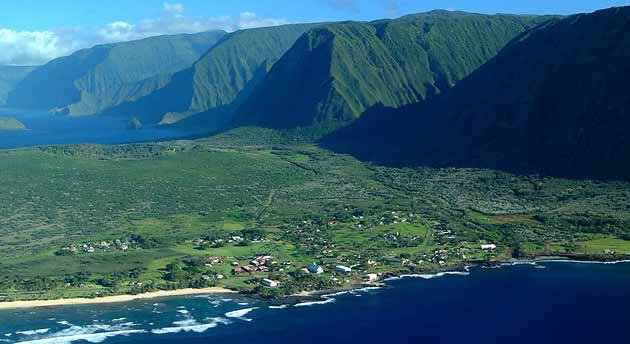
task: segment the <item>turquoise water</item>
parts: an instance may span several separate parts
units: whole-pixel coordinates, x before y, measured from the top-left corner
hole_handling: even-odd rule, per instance
[[[124,343],[354,343],[499,343],[630,343],[630,264],[549,263],[518,265],[492,269],[472,268],[469,273],[417,276],[387,281],[387,288],[362,290],[332,295],[315,302],[307,301],[292,305],[271,305],[247,299],[222,296],[189,297],[142,301],[118,304],[7,311],[0,311],[0,342],[53,343],[87,342]]]

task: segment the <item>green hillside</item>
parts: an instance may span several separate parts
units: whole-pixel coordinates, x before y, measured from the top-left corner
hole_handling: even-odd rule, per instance
[[[33,71],[36,67],[26,66],[0,66],[0,106],[5,105],[9,92],[15,87],[15,85],[25,78],[29,73]]]
[[[57,59],[39,68],[18,84],[14,91],[9,94],[8,105],[12,107],[42,109],[74,115],[88,115],[95,114],[125,101],[136,99],[151,93],[167,84],[173,74],[190,66],[226,33],[222,31],[213,31],[190,35],[159,36],[136,41],[97,46],[93,48],[79,51],[70,56]]]
[[[255,125],[276,128],[314,127],[324,132],[332,130],[357,118],[365,111],[376,104],[396,107],[421,101],[446,90],[491,58],[511,40],[526,30],[548,19],[547,17],[500,15],[493,16],[441,11],[408,16],[395,20],[385,20],[367,23],[353,22],[331,24],[315,28],[305,34],[273,68],[269,74],[237,112],[235,125]]]
[[[109,146],[88,145],[43,147],[0,152],[0,195],[0,218],[0,301],[99,296],[217,285],[243,291],[266,292],[255,288],[263,277],[283,282],[274,295],[291,295],[301,291],[345,287],[361,280],[366,273],[411,274],[485,262],[545,255],[562,255],[577,259],[620,260],[630,255],[630,183],[581,181],[516,175],[487,170],[457,169],[402,169],[369,165],[346,155],[335,154],[309,145],[287,146],[266,143],[264,131],[240,129],[242,135],[259,141],[253,146],[240,144],[231,134],[204,140]],[[233,275],[231,262],[246,265],[258,254],[271,255],[280,262],[263,271]],[[304,276],[298,271],[316,260],[327,272],[320,276]],[[352,273],[341,278],[333,270],[341,263],[354,267]],[[480,246],[483,242],[498,244],[497,252],[484,252]],[[220,262],[208,266],[209,257],[218,257]],[[445,250],[449,253],[435,257],[432,252]],[[248,239],[237,243],[232,237],[240,236]],[[128,250],[120,248],[121,241],[129,244]],[[404,264],[405,258],[418,264]]]
[[[281,57],[306,30],[310,28],[312,24],[297,24],[238,31],[227,35],[195,63],[192,67],[177,73],[166,87],[137,101],[124,104],[110,111],[111,115],[137,116],[147,123],[157,123],[172,124],[192,115],[207,112],[205,115],[211,122],[215,116],[219,119],[229,116],[235,106],[241,103],[256,83],[264,77],[273,63]]]
[[[362,121],[331,140],[353,153],[367,158],[400,164],[448,165],[502,169],[523,173],[540,173],[571,177],[630,179],[630,139],[628,135],[630,100],[627,85],[630,69],[630,7],[610,9],[550,22],[514,41],[495,58],[459,84],[451,91],[426,105],[419,104],[401,110],[383,109],[372,112]]]

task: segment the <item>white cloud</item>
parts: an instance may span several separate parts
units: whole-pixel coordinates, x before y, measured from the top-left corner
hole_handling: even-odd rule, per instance
[[[0,65],[33,65],[46,63],[52,59],[69,54],[79,49],[90,47],[97,44],[118,42],[139,39],[164,34],[193,33],[211,30],[224,30],[230,32],[242,29],[288,24],[288,20],[275,18],[261,17],[254,13],[246,12],[233,16],[206,17],[200,16],[188,16],[184,15],[185,7],[180,3],[163,2],[163,15],[157,18],[143,20],[136,23],[131,23],[124,21],[114,21],[101,27],[93,28],[67,28],[39,31],[17,31],[9,29],[0,29]]]
[[[173,3],[165,2],[164,1],[163,6],[164,11],[170,13],[174,15],[182,15],[184,11],[184,5],[180,3]]]
[[[44,61],[57,57],[61,54],[68,53],[72,50],[70,46],[65,46],[58,35],[50,31],[17,31],[6,29],[0,29],[0,64],[18,64],[25,65],[38,64]]]

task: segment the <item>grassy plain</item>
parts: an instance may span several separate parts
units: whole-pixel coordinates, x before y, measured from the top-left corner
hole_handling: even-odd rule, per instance
[[[223,286],[239,290],[267,293],[286,293],[339,286],[358,279],[367,272],[416,272],[437,269],[465,262],[549,254],[585,255],[612,258],[630,253],[630,184],[622,182],[580,181],[516,175],[493,171],[470,169],[397,169],[370,165],[345,155],[334,154],[311,145],[281,145],[267,141],[256,144],[240,142],[238,133],[206,140],[114,146],[57,146],[0,152],[0,290],[0,300],[33,299],[106,295],[188,287]],[[275,262],[268,271],[233,275],[232,263],[247,264],[256,255],[272,255]],[[327,270],[323,276],[303,275],[299,270],[315,261]],[[259,279],[268,277],[281,281],[282,288],[272,291],[260,288]],[[100,248],[99,244],[129,241],[130,249]],[[335,265],[353,266],[353,273],[346,276],[334,273]],[[481,243],[497,243],[497,252],[482,252]],[[62,250],[72,244],[79,248],[72,252]],[[96,249],[88,253],[82,245]],[[242,243],[232,237],[245,237]]]

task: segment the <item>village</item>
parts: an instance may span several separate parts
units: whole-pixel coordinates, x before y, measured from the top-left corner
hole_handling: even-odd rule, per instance
[[[336,288],[351,284],[374,283],[391,276],[448,268],[469,261],[486,261],[497,257],[501,252],[496,244],[487,242],[470,242],[459,239],[456,231],[445,223],[437,220],[428,220],[419,215],[395,210],[368,214],[356,209],[346,208],[323,215],[296,220],[275,229],[210,230],[202,237],[188,242],[192,250],[189,254],[166,265],[160,272],[162,280],[169,284],[169,288],[202,287],[222,285],[241,290],[272,295],[284,295],[303,291]],[[56,252],[57,256],[117,253],[151,249],[155,243],[140,236],[68,244]],[[141,273],[131,275],[128,285],[139,292],[159,285],[160,281],[143,279]],[[292,249],[280,249],[289,245]]]

